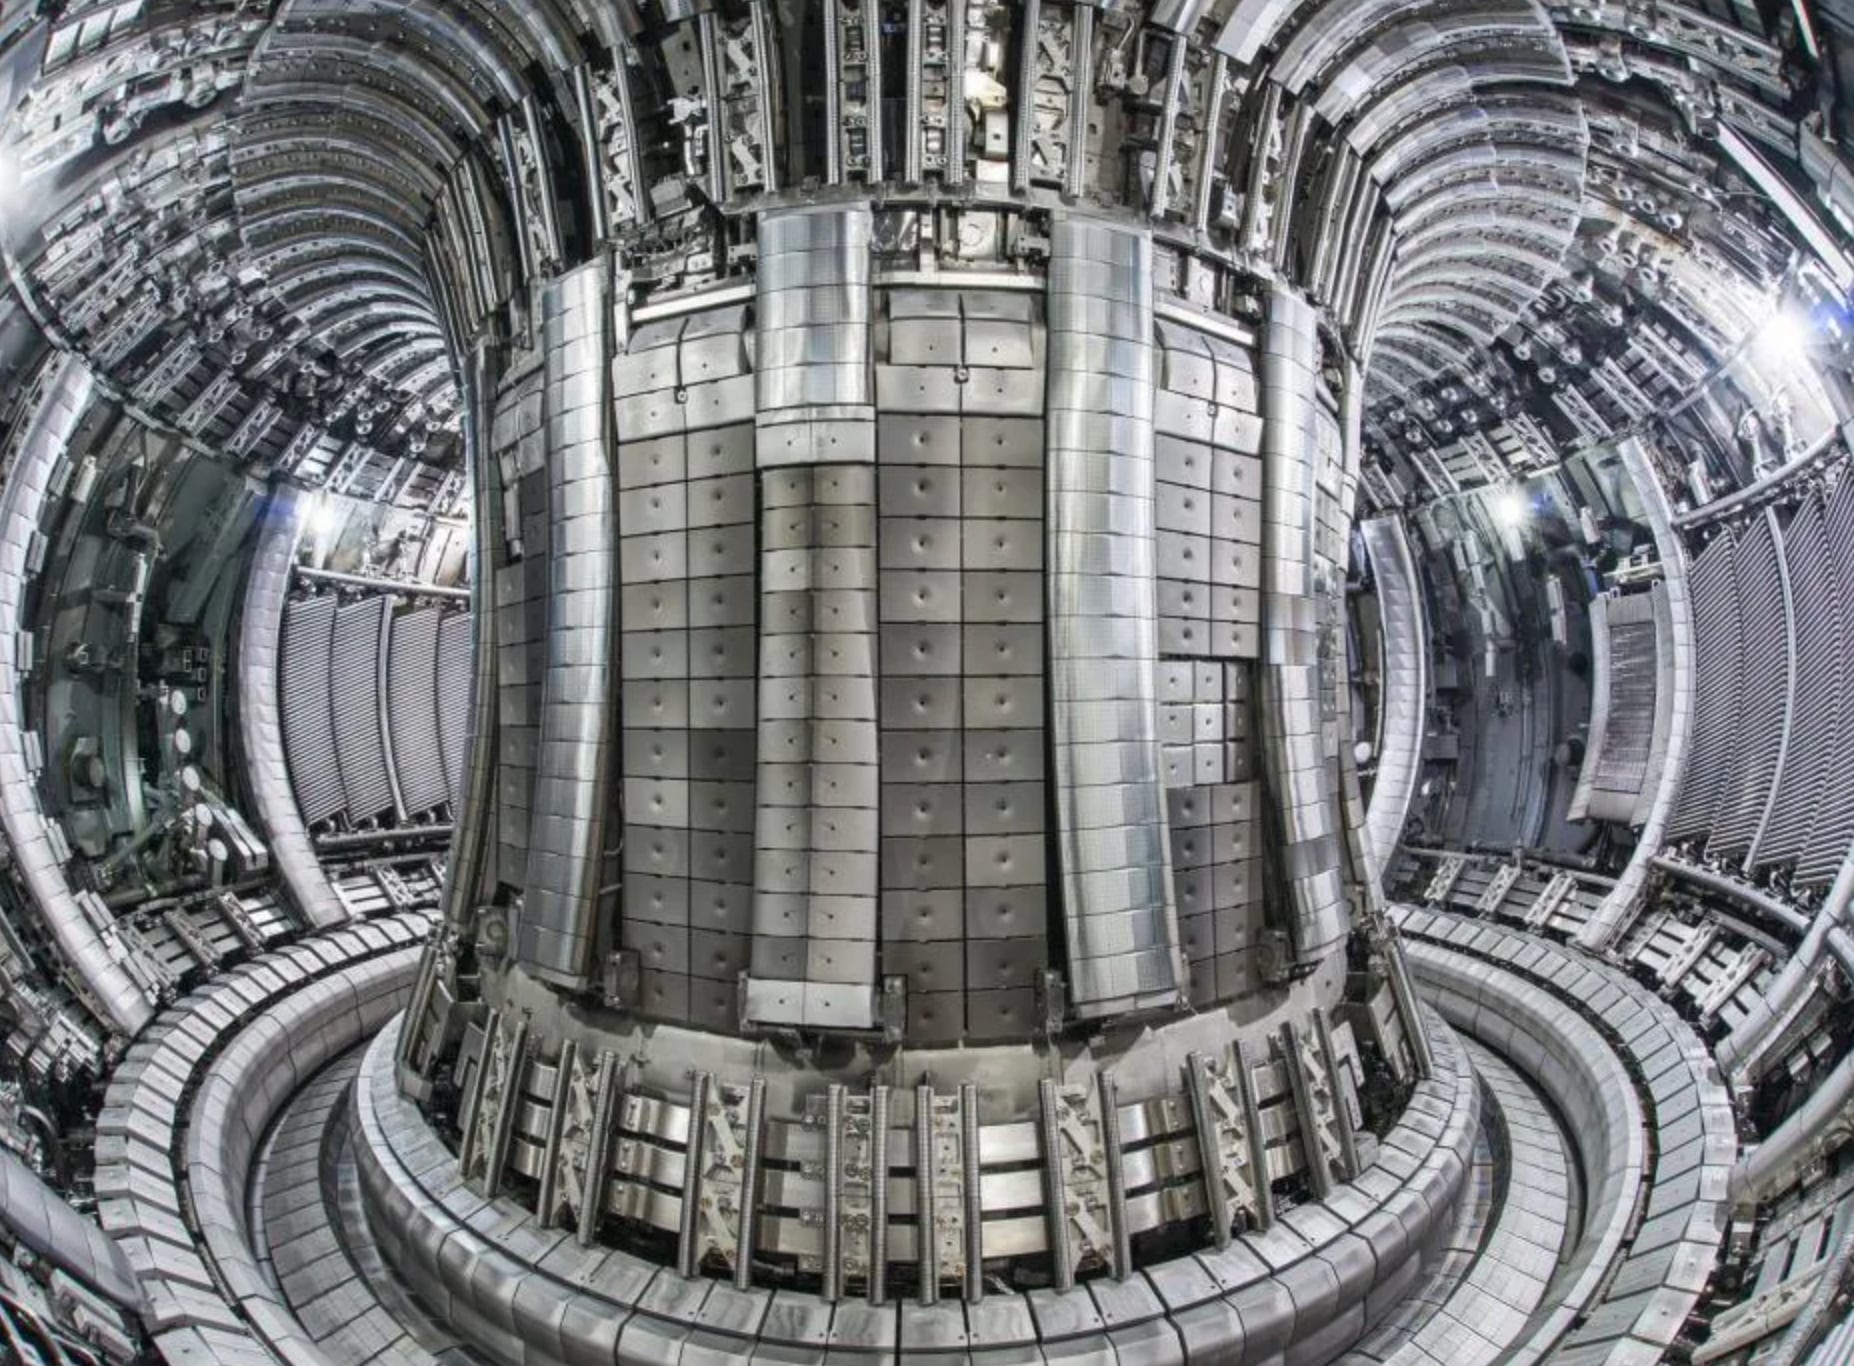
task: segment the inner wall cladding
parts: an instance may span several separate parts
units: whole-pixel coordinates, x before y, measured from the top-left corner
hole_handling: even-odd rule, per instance
[[[609,648],[618,703],[599,921],[640,958],[640,1013],[727,1032],[740,1028],[741,980],[866,987],[885,976],[905,978],[910,1043],[1023,1038],[1036,1010],[1036,974],[1065,964],[1049,942],[1056,860],[1049,758],[1045,299],[1041,293],[950,287],[870,290],[868,436],[847,461],[786,459],[792,434],[755,420],[752,321],[743,303],[637,325],[609,368],[617,629]],[[1231,1001],[1260,987],[1261,865],[1253,661],[1258,657],[1262,468],[1254,352],[1250,347],[1164,319],[1153,328],[1152,560],[1157,583],[1157,717],[1177,922],[1194,1004]],[[491,443],[503,486],[503,561],[495,570],[499,664],[498,879],[529,898],[518,923],[534,924],[531,877],[541,746],[552,537],[544,356],[534,353],[503,377]],[[590,982],[598,970],[587,953],[556,960]],[[1338,422],[1321,410],[1321,445],[1338,451]],[[799,745],[787,764],[763,751],[790,739]]]

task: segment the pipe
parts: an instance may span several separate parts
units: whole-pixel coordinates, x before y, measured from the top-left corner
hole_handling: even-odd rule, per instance
[[[1791,1183],[1803,1167],[1814,1160],[1837,1124],[1846,1134],[1848,1109],[1854,1105],[1854,1051],[1845,1054],[1799,1108],[1786,1117],[1769,1136],[1741,1157],[1732,1172],[1731,1191],[1735,1204],[1760,1204]]]
[[[392,593],[418,597],[430,597],[467,601],[473,596],[469,587],[451,587],[331,570],[304,565],[297,565],[294,572],[301,578],[384,593]]]
[[[317,850],[323,852],[340,852],[400,840],[448,839],[453,835],[454,826],[446,823],[421,826],[405,826],[383,829],[346,832],[317,836],[314,841]]]
[[[1652,865],[1657,869],[1674,874],[1696,884],[1741,902],[1800,935],[1808,934],[1811,927],[1810,917],[1799,909],[1779,900],[1763,890],[1672,855],[1659,854],[1652,857]]]
[[[1763,1066],[1764,1054],[1780,1035],[1780,1026],[1802,1008],[1815,990],[1830,932],[1844,926],[1854,894],[1854,850],[1843,861],[1826,899],[1809,922],[1806,935],[1794,954],[1787,960],[1770,988],[1758,999],[1752,1011],[1714,1051],[1720,1065],[1735,1082],[1755,1080]]]

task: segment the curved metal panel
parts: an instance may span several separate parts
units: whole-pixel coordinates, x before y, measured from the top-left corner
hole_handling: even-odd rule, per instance
[[[439,678],[439,635],[443,613],[437,608],[422,608],[400,614],[392,620],[387,665],[387,698],[391,724],[393,766],[407,815],[424,812],[445,801],[449,792],[440,735],[440,715],[446,700]],[[452,709],[461,721],[467,697],[458,699]]]
[[[386,699],[381,696],[382,654],[390,605],[386,597],[372,596],[341,606],[336,612],[330,648],[328,692],[333,718],[335,744],[345,796],[345,809],[350,821],[365,821],[396,810],[383,725]]]
[[[281,711],[290,709],[280,668],[282,619],[301,529],[303,493],[291,485],[280,485],[272,495],[263,518],[244,599],[238,649],[239,741],[256,813],[270,842],[272,859],[297,910],[310,925],[321,927],[345,921],[349,914],[329,884],[309,840],[287,757]],[[327,770],[334,771],[332,737],[326,741]],[[325,667],[320,673],[325,698],[327,673]]]
[[[118,1306],[140,1313],[145,1307],[145,1297],[121,1248],[6,1148],[0,1146],[0,1222],[14,1242],[101,1293]]]
[[[1830,806],[1839,775],[1833,768],[1838,735],[1854,718],[1848,717],[1841,646],[1845,638],[1845,600],[1837,590],[1824,503],[1812,497],[1799,511],[1784,535],[1784,551],[1795,602],[1796,670],[1793,681],[1795,717],[1788,758],[1782,768],[1756,854],[1759,866],[1794,861],[1804,850],[1818,810]]]
[[[1367,812],[1367,832],[1380,867],[1389,859],[1398,844],[1421,769],[1428,696],[1428,631],[1424,601],[1403,521],[1395,516],[1367,520],[1360,525],[1376,580],[1384,655],[1381,673],[1376,770]]]
[[[1795,653],[1793,600],[1784,557],[1783,537],[1773,511],[1768,510],[1739,540],[1735,561],[1744,659],[1732,726],[1738,738],[1734,770],[1715,813],[1706,848],[1707,856],[1738,861],[1753,857],[1773,786],[1779,777],[1792,714]]]
[[[1047,528],[1050,723],[1058,869],[1067,939],[1070,1003],[1078,1015],[1096,1016],[1173,1003],[1185,986],[1158,729],[1157,530],[1153,466],[1154,330],[1150,235],[1102,221],[1064,215],[1053,224],[1048,289]]]
[[[609,333],[603,259],[562,276],[543,290],[540,312],[545,371],[546,477],[549,499],[549,572],[535,791],[528,837],[525,889],[515,942],[517,958],[542,977],[579,986],[588,979],[596,927],[608,786],[615,748],[611,732],[617,617],[616,519],[611,461],[606,448],[607,338]]]
[[[282,608],[279,691],[283,740],[302,820],[314,825],[344,810],[347,802],[338,755],[330,688],[333,632],[339,604],[333,595],[296,599]]]
[[[1739,602],[1739,578],[1735,571],[1736,539],[1726,532],[1705,548],[1693,563],[1691,577],[1694,677],[1696,682],[1693,733],[1694,759],[1692,779],[1682,787],[1667,832],[1669,839],[1681,840],[1705,836],[1737,770],[1736,755],[1741,738],[1735,727],[1735,711],[1743,669],[1743,625]]]
[[[443,764],[443,777],[447,798],[456,812],[461,810],[464,797],[464,769],[468,751],[473,670],[470,613],[453,612],[445,614],[438,629],[435,674],[437,713],[437,738]]]
[[[1342,884],[1342,841],[1336,793],[1323,743],[1321,645],[1323,588],[1318,567],[1319,434],[1316,420],[1318,345],[1315,313],[1301,297],[1278,287],[1269,296],[1262,369],[1265,489],[1263,504],[1261,722],[1262,761],[1276,804],[1286,881],[1289,951],[1297,965],[1307,969],[1343,942],[1351,924]]]

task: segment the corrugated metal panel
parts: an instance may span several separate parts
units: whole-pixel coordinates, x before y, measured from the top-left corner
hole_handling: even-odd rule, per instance
[[[1798,665],[1794,729],[1771,817],[1758,852],[1758,864],[1766,865],[1793,860],[1803,852],[1824,794],[1833,785],[1836,737],[1848,719],[1843,715],[1842,609],[1829,550],[1825,511],[1821,502],[1811,498],[1785,531],[1785,550],[1795,600]]]
[[[334,618],[328,687],[333,711],[335,740],[348,816],[357,822],[389,812],[394,804],[381,725],[380,653],[387,598],[373,597],[342,606]]]
[[[388,697],[394,765],[406,811],[411,814],[426,811],[448,800],[444,759],[439,740],[437,660],[441,610],[426,608],[399,614],[392,623],[388,661]]]
[[[1708,856],[1738,859],[1748,853],[1759,826],[1776,772],[1785,730],[1791,653],[1787,601],[1780,560],[1781,546],[1772,524],[1760,520],[1740,538],[1736,556],[1743,667],[1732,729],[1736,739],[1736,784],[1725,784],[1707,848]]]
[[[1814,813],[1806,844],[1792,879],[1796,887],[1826,885],[1834,880],[1854,840],[1854,699],[1845,697],[1845,688],[1836,689],[1840,707],[1834,737],[1833,759],[1826,768],[1827,782],[1815,796]],[[1839,605],[1848,603],[1854,593],[1854,481],[1843,480],[1829,505],[1825,522],[1827,551],[1833,566],[1832,596]],[[1847,648],[1846,630],[1850,609],[1843,606],[1833,647],[1838,658]],[[1841,677],[1845,683],[1850,670],[1844,663]]]
[[[464,767],[469,737],[472,676],[472,626],[469,612],[459,611],[444,614],[437,637],[436,688],[437,738],[442,754],[445,785],[453,810],[460,809],[463,801]]]
[[[311,825],[334,816],[344,808],[346,800],[335,743],[330,691],[330,668],[333,632],[338,605],[334,597],[318,597],[291,602],[284,614],[280,679],[285,750],[303,821]]]
[[[1683,840],[1707,834],[1727,783],[1737,771],[1737,701],[1743,664],[1734,539],[1722,534],[1695,561],[1690,576],[1693,604],[1696,663],[1695,716],[1692,751],[1677,807],[1668,828],[1669,840]]]

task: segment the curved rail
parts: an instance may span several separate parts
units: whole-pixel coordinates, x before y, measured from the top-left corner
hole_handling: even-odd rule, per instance
[[[267,508],[246,591],[239,640],[239,729],[247,776],[258,815],[269,838],[273,860],[294,905],[308,925],[320,928],[346,921],[348,913],[332,889],[311,844],[289,776],[279,711],[282,614],[303,520],[301,491],[290,485],[278,485]]]
[[[1425,607],[1405,527],[1399,517],[1381,517],[1360,524],[1377,583],[1383,656],[1380,684],[1377,767],[1367,810],[1367,831],[1380,866],[1391,857],[1400,839],[1421,769],[1428,691],[1428,632]]]

